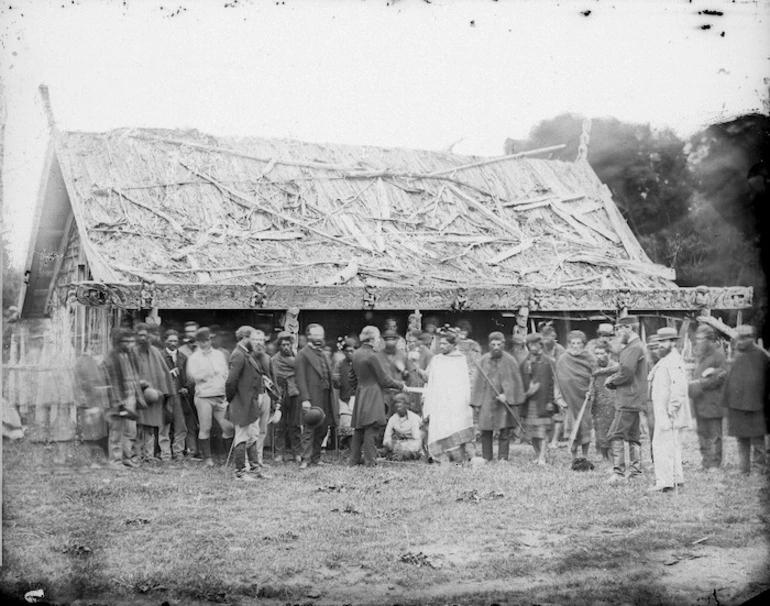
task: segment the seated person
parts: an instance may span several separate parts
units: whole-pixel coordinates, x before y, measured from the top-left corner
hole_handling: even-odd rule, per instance
[[[400,393],[394,396],[394,403],[396,411],[390,418],[386,426],[383,442],[383,447],[389,459],[400,460],[420,459],[423,448],[423,436],[421,432],[421,418],[409,409],[409,402],[407,394]]]

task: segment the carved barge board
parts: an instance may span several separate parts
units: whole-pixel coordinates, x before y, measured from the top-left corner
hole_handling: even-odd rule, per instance
[[[525,305],[534,311],[545,311],[650,310],[697,310],[706,308],[716,310],[744,309],[752,306],[753,289],[748,287],[659,289],[627,289],[566,288],[552,289],[514,286],[422,289],[391,287],[327,286],[300,286],[280,285],[228,286],[207,284],[189,285],[155,284],[152,293],[152,306],[164,309],[284,309],[295,305],[305,309],[352,310],[365,309],[394,310],[412,309],[437,310],[511,310]],[[141,296],[142,284],[112,284],[106,286],[118,292],[118,299],[129,309],[147,308],[147,291]]]

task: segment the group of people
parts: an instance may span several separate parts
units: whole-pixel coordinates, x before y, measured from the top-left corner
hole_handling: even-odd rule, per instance
[[[264,331],[244,325],[235,332],[237,343],[232,353],[214,346],[210,329],[189,322],[183,335],[169,329],[160,337],[146,324],[119,328],[113,334],[111,351],[99,365],[93,356],[84,356],[77,364],[83,395],[81,409],[85,440],[108,436],[109,465],[119,468],[186,458],[214,466],[211,443],[212,427],[219,428],[228,462],[234,460],[236,478],[248,481],[267,476],[263,452],[268,426],[274,426],[274,462],[296,462],[301,469],[322,464],[322,450],[331,435],[350,438],[348,464],[373,466],[381,456],[397,460],[421,459],[439,463],[472,459],[493,461],[496,437],[498,462],[507,463],[513,438],[531,443],[537,464],[546,465],[550,451],[566,440],[575,462],[586,459],[593,438],[597,452],[612,463],[611,483],[626,481],[642,473],[641,421],[646,416],[656,480],[653,491],[670,492],[683,484],[681,432],[695,417],[704,470],[720,469],[722,461],[722,417],[726,415],[730,434],[738,439],[741,471],[749,473],[753,453],[755,465],[764,467],[768,354],[756,345],[752,327],[739,325],[729,365],[713,328],[700,325],[695,336],[696,367],[690,378],[677,346],[680,336],[674,328],[662,328],[645,343],[640,339],[638,318],[628,316],[613,324],[602,324],[590,342],[582,331],[571,331],[563,348],[552,326],[544,325],[531,334],[518,320],[508,351],[505,336],[496,330],[488,335],[486,351],[471,337],[468,322],[442,328],[428,318],[424,332],[412,323],[404,338],[393,320],[381,331],[375,326],[365,326],[357,337],[340,339],[339,352],[330,355],[323,326],[310,323],[300,341],[294,333],[279,332],[269,345]],[[481,441],[481,458],[476,457],[476,437]]]

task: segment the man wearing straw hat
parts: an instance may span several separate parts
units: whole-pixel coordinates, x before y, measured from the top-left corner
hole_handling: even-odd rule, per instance
[[[619,319],[618,327],[622,349],[620,353],[618,371],[606,379],[605,384],[609,389],[615,389],[615,416],[608,435],[613,463],[613,474],[609,482],[616,483],[626,480],[625,441],[629,446],[629,455],[628,478],[632,478],[642,473],[641,458],[640,413],[645,406],[648,395],[647,382],[648,370],[647,353],[638,334],[640,321],[632,315]]]
[[[703,470],[709,473],[719,472],[722,462],[722,444],[723,432],[722,427],[724,412],[722,405],[724,382],[726,375],[727,363],[723,350],[716,344],[717,334],[711,326],[700,325],[695,334],[694,352],[696,357],[696,365],[692,380],[689,384],[689,392],[696,421]]]
[[[665,327],[657,330],[658,342],[659,360],[650,373],[649,378],[650,400],[652,401],[656,425],[652,443],[654,460],[655,484],[649,492],[672,492],[675,487],[683,485],[682,453],[681,446],[681,431],[690,424],[690,410],[687,391],[687,379],[684,361],[676,346],[678,335],[674,328]]]
[[[766,430],[766,415],[768,403],[768,357],[756,344],[754,328],[748,325],[741,325],[736,328],[735,348],[736,352],[727,374],[723,399],[723,404],[727,409],[729,435],[736,437],[738,442],[740,465],[740,471],[747,476],[750,472],[752,450],[755,465],[761,471],[765,470],[766,460],[764,438]]]

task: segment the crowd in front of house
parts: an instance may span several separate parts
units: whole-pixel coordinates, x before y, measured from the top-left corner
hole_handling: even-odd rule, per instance
[[[470,337],[472,328],[467,320],[441,327],[437,318],[410,318],[410,328],[403,336],[394,317],[382,327],[364,326],[357,337],[340,338],[336,351],[328,345],[323,325],[309,324],[303,334],[284,332],[273,335],[246,325],[235,331],[237,343],[231,353],[216,346],[217,333],[192,321],[185,324],[183,334],[145,323],[117,328],[111,336],[111,350],[102,358],[87,352],[78,359],[79,417],[83,439],[91,445],[95,468],[104,450],[110,468],[123,469],[175,461],[215,467],[211,428],[221,434],[220,464],[234,463],[235,477],[243,481],[270,478],[269,465],[296,464],[300,469],[323,464],[322,453],[329,444],[348,449],[347,464],[373,466],[384,460],[421,460],[439,464],[495,461],[508,464],[511,441],[531,443],[534,464],[547,465],[555,448],[570,447],[574,469],[594,468],[588,457],[592,441],[598,455],[611,464],[610,483],[626,482],[642,474],[642,433],[649,433],[655,481],[652,491],[671,492],[684,484],[681,431],[696,424],[703,469],[711,474],[722,469],[723,418],[738,444],[740,472],[765,469],[765,435],[768,431],[768,354],[757,344],[752,326],[738,325],[729,362],[718,333],[706,324],[696,330],[694,342],[695,369],[689,373],[678,347],[681,337],[674,328],[661,328],[643,343],[638,319],[628,315],[614,324],[601,324],[591,341],[581,330],[568,332],[565,348],[558,343],[555,328],[544,322],[535,333],[527,330],[526,308],[521,309],[510,338],[497,331],[487,334],[486,349]],[[267,429],[272,428],[272,461],[264,460]],[[480,438],[482,457],[476,457],[476,439]]]

